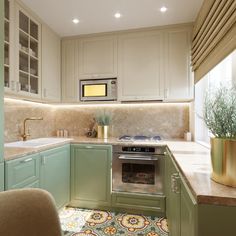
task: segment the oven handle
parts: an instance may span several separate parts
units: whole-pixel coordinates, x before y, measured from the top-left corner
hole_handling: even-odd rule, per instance
[[[156,157],[149,156],[151,157],[144,156],[138,155],[140,156],[136,155],[121,155],[117,157],[121,160],[135,160],[150,161],[156,161],[159,159]]]

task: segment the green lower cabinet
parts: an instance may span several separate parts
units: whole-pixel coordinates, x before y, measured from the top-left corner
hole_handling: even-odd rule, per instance
[[[117,211],[127,212],[134,213],[159,216],[164,216],[165,214],[165,196],[159,195],[138,194],[137,193],[131,194],[133,193],[125,193],[119,192],[121,193],[112,193],[112,208]]]
[[[70,145],[66,145],[64,146],[48,150],[40,153],[41,157],[40,180],[40,187],[46,190],[52,194],[56,202],[57,207],[60,208],[69,203],[70,199]]]
[[[235,225],[236,207],[234,206],[224,206],[212,204],[211,205],[205,204],[198,204],[192,194],[192,193],[186,183],[185,179],[181,175],[174,161],[170,155],[166,157],[166,194],[166,212],[168,224],[169,232],[170,230],[169,236],[218,236],[227,235],[232,236],[236,235],[236,223]]]
[[[0,192],[3,191],[4,191],[4,163],[0,163]]]
[[[234,206],[209,205],[205,204],[200,204],[198,205],[197,216],[197,230],[198,232],[197,236],[234,236],[236,235],[236,224],[235,220],[236,212],[236,207]]]
[[[25,188],[29,186],[34,186],[34,183],[39,181],[40,156],[40,154],[31,154],[33,155],[28,155],[25,157],[5,162],[5,188],[6,190],[10,189]]]
[[[167,156],[166,159],[165,183],[166,187],[166,214],[168,222],[168,227],[170,232],[170,236],[180,236],[180,223],[181,225],[180,218],[180,203],[181,199],[180,190],[180,183],[178,171],[174,164],[169,156]]]
[[[196,231],[197,223],[196,211],[197,209],[197,204],[190,191],[186,185],[184,181],[181,181],[181,197],[180,206],[181,206],[180,210],[181,214],[180,221],[181,222],[180,229],[181,227],[180,235],[183,236],[197,236],[197,229]]]
[[[75,144],[71,146],[71,201],[70,205],[72,206],[88,208],[98,208],[103,209],[111,207],[111,168],[112,150],[112,146],[108,145],[88,145],[90,144],[83,145]]]
[[[196,210],[197,204],[181,175],[180,176],[179,171],[176,165],[172,159],[169,154],[166,158],[166,177],[165,175],[166,183],[166,214],[168,223],[168,227],[170,232],[169,235],[172,236],[197,236],[196,226],[197,226],[196,219],[197,221],[196,214]]]

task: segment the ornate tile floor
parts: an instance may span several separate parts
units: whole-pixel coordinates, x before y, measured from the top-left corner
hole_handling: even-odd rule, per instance
[[[162,218],[139,215],[117,213],[105,211],[93,210],[82,209],[74,208],[64,208],[60,213],[60,217],[62,228],[65,232],[65,235],[82,236],[107,236],[111,235],[118,236],[168,236],[168,231],[166,219]]]

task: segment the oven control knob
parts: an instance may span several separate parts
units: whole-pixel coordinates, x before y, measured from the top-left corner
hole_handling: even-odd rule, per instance
[[[134,149],[133,147],[133,151],[136,151],[135,147]]]

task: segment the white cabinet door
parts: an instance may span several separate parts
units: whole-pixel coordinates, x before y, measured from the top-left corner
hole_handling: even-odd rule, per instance
[[[62,43],[62,102],[77,102],[78,100],[78,89],[79,91],[78,84],[78,40],[76,39],[72,39],[70,40],[63,40]]]
[[[193,78],[190,67],[190,55],[191,47],[190,49],[191,41],[190,37],[191,33],[191,28],[187,28],[179,28],[171,30],[167,30],[165,33],[165,51],[166,49],[165,58],[165,100],[171,100],[176,101],[189,100],[193,98]]]
[[[117,40],[116,36],[105,36],[101,37],[96,37],[84,38],[80,40],[79,51],[79,78],[81,79],[102,78],[106,78],[117,77]]]
[[[60,51],[60,37],[53,32],[50,28],[44,25],[42,25],[42,99],[53,101],[60,101],[61,93],[61,89],[60,68],[60,56],[61,58]]]
[[[162,63],[163,57],[163,37],[161,32],[155,31],[151,31],[149,32],[135,33],[125,34],[120,36],[118,42],[118,72],[119,94],[119,100],[123,101],[136,100],[163,100],[163,67]]]

